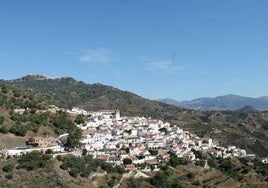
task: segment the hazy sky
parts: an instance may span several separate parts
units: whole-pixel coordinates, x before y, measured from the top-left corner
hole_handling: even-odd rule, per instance
[[[69,76],[87,83],[102,83],[133,92],[144,97],[152,99],[167,98],[182,100],[208,96],[212,97],[227,94],[236,94],[255,97],[268,95],[268,88],[266,84],[268,77],[268,0],[262,0],[139,0],[7,0],[0,0],[0,79],[14,79],[29,74],[41,74],[58,77]]]

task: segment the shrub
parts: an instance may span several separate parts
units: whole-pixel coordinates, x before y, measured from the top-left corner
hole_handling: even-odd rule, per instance
[[[85,149],[82,150],[82,154],[84,157],[87,153],[87,150]]]
[[[124,165],[128,164],[132,164],[132,160],[129,158],[125,158],[123,159],[123,163]]]
[[[77,124],[84,124],[85,123],[84,118],[85,117],[81,114],[77,115],[75,120],[73,121]]]
[[[151,185],[152,185],[157,188],[161,188],[165,187],[169,188],[170,187],[174,187],[178,188],[182,187],[181,185],[179,176],[177,174],[170,170],[166,170],[163,172],[157,172],[157,173],[150,181]]]
[[[64,170],[68,170],[68,165],[65,163],[64,163],[60,165],[60,168]]]
[[[179,165],[187,165],[188,163],[185,158],[173,156],[170,158],[169,165],[175,168],[176,167]]]
[[[33,151],[33,152],[22,155],[20,159],[18,160],[19,164],[18,168],[26,168],[27,170],[31,170],[39,168],[43,168],[48,167],[50,161],[52,157],[53,156],[51,156],[47,154],[42,154],[41,152],[37,151]]]
[[[4,176],[6,177],[6,178],[10,180],[11,179],[13,178],[13,174],[11,173]]]
[[[58,161],[62,161],[63,160],[61,155],[57,155],[57,157],[56,157]]]
[[[51,149],[47,149],[45,152],[45,154],[52,154],[53,152]]]
[[[79,172],[77,169],[72,169],[69,171],[69,175],[75,178],[78,176]]]
[[[11,172],[14,168],[14,164],[12,163],[10,163],[8,164],[1,169],[5,172]]]
[[[199,180],[197,180],[193,182],[192,185],[200,186],[201,184]]]
[[[10,128],[9,132],[15,134],[17,136],[25,136],[27,132],[27,128],[25,126],[21,125],[14,125]]]
[[[125,172],[123,168],[118,166],[113,167],[115,166],[111,165],[113,164],[107,163],[98,159],[92,159],[94,158],[90,155],[86,155],[81,157],[76,157],[72,155],[68,156],[66,156],[62,159],[63,163],[60,166],[60,168],[67,171],[68,170],[69,175],[75,177],[77,177],[79,174],[81,177],[85,177],[85,178],[89,176],[91,172],[96,171],[97,171],[97,168],[101,168],[101,169],[106,171],[109,173],[119,173],[121,174]]]
[[[3,125],[0,130],[1,133],[6,134],[7,134],[9,130],[8,129],[6,125]]]
[[[4,117],[0,116],[0,125],[2,125],[4,121]]]
[[[188,173],[186,176],[188,177],[186,178],[193,179],[195,178],[195,175],[192,173]]]
[[[149,150],[150,154],[153,156],[159,155],[158,154],[158,150]]]

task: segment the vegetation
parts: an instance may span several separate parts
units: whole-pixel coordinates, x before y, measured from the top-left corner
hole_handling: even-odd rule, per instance
[[[123,161],[124,166],[125,165],[130,164],[132,164],[132,160],[129,158],[124,158]]]
[[[187,165],[188,163],[185,158],[183,158],[175,156],[171,156],[170,160],[168,164],[171,166],[175,168],[180,165]]]
[[[62,111],[57,111],[56,113],[52,113],[48,110],[49,106],[49,102],[41,98],[13,88],[9,86],[4,84],[0,84],[0,109],[2,109],[2,112],[0,116],[0,132],[3,134],[11,133],[17,136],[23,137],[28,135],[35,136],[42,135],[48,136],[48,134],[53,135],[57,135],[65,133],[70,133],[66,144],[66,148],[70,150],[80,145],[80,140],[82,135],[82,131],[75,126],[73,119],[70,118],[66,112]],[[78,123],[83,123],[83,117],[78,115],[74,121]]]
[[[158,154],[158,150],[152,150],[150,149],[149,151],[152,156],[157,156]]]
[[[71,176],[76,177],[80,175],[82,177],[88,177],[92,172],[96,172],[98,168],[100,168],[108,173],[117,173],[121,174],[124,173],[124,169],[121,167],[117,166],[113,166],[112,164],[104,162],[98,159],[93,159],[93,157],[89,155],[83,156],[80,158],[71,155],[63,158],[63,162],[60,167],[62,169],[68,171]]]
[[[2,125],[4,121],[4,117],[0,116],[0,125]]]
[[[14,168],[14,164],[12,163],[10,163],[8,164],[1,169],[5,172],[11,172]]]
[[[81,114],[80,114],[78,115],[77,115],[74,121],[76,124],[84,124],[85,123],[84,118],[85,117]]]
[[[199,150],[192,149],[191,151],[193,152],[196,158],[200,159],[204,159],[202,151],[197,151]]]
[[[152,177],[150,181],[152,186],[156,187],[157,188],[164,188],[162,187],[169,188],[174,188],[174,187],[178,188],[182,187],[182,185],[180,181],[180,177],[173,171],[169,169],[167,169],[162,171],[155,173],[157,174],[153,177]]]
[[[82,130],[78,128],[75,126],[74,126],[68,130],[69,136],[67,137],[67,141],[65,145],[69,150],[71,150],[77,147],[81,146],[80,140],[82,136]]]
[[[77,81],[72,78],[46,79],[40,79],[41,75],[32,75],[10,82],[1,81],[17,88],[32,92],[52,101],[56,104],[63,107],[68,108],[75,106],[81,107],[89,110],[114,109],[119,109],[123,115],[140,116],[150,117],[168,121],[172,124],[178,125],[183,128],[197,134],[201,137],[207,136],[218,139],[222,146],[233,145],[246,149],[248,153],[255,153],[260,157],[264,157],[268,156],[268,131],[267,127],[268,117],[268,112],[260,112],[253,110],[229,111],[216,112],[210,111],[189,110],[170,105],[164,104],[160,102],[148,100],[129,92],[122,91],[118,89],[100,84],[88,84]],[[26,95],[22,92],[11,92],[10,86],[4,85],[2,87],[3,94],[10,94],[18,96],[22,99]],[[26,100],[27,98],[20,104],[25,107],[41,107],[37,100]],[[8,100],[14,102],[6,104],[9,108],[14,107],[14,104],[21,103],[20,100]],[[0,103],[6,103],[5,95],[0,98]],[[83,122],[82,118],[80,115],[76,120],[77,123]],[[62,133],[61,128],[55,130],[57,134]],[[36,131],[38,126],[34,126]],[[163,128],[159,131],[165,131]]]
[[[17,88],[4,84],[0,84],[0,130],[2,134],[11,133],[20,137],[44,135],[44,129],[48,134],[55,135],[69,133],[65,147],[70,150],[80,145],[81,130],[76,127],[74,123],[83,124],[84,117],[80,115],[73,118],[63,111],[52,113],[47,111],[50,102],[41,98],[18,89],[20,87],[28,91],[32,91],[65,107],[79,106],[92,110],[119,108],[124,115],[140,115],[170,121],[172,125],[177,125],[201,136],[210,136],[218,139],[223,146],[233,144],[252,152],[261,157],[268,154],[267,124],[268,120],[268,112],[249,111],[245,112],[233,112],[229,111],[217,112],[187,110],[144,99],[134,94],[99,84],[90,85],[68,78],[52,80],[35,80],[29,77],[25,80],[9,83]],[[172,155],[167,166],[162,166],[160,172],[152,172],[149,179],[131,177],[126,183],[128,187],[190,187],[194,185],[205,187],[226,186],[223,181],[227,181],[227,185],[238,185],[235,187],[257,187],[261,181],[260,187],[266,187],[268,167],[258,159],[234,159],[212,158],[198,151],[193,150],[196,157],[200,159],[200,165],[207,159],[208,164],[211,168],[200,172],[199,167],[189,163],[184,159]],[[84,151],[82,157],[66,156],[57,156],[58,161],[52,161],[49,150],[45,154],[38,152],[33,152],[16,159],[8,159],[0,164],[2,172],[0,187],[15,187],[14,183],[16,178],[20,177],[23,172],[31,177],[32,185],[52,185],[50,187],[66,187],[70,182],[75,187],[77,182],[85,182],[92,187],[91,180],[96,181],[87,177],[95,172],[107,171],[108,175],[98,179],[100,187],[115,186],[124,171],[122,167],[114,166],[98,159],[94,159]],[[210,179],[208,174],[216,175],[220,178],[214,181],[214,176]],[[14,109],[23,109],[23,113],[16,113]],[[151,154],[158,155],[157,150],[151,150]],[[16,186],[27,187],[28,183]],[[164,128],[158,131],[164,132],[168,131]],[[128,153],[130,148],[125,148]],[[125,161],[124,164],[132,164]]]
[[[33,151],[33,152],[22,155],[22,156],[18,161],[19,164],[17,168],[24,168],[28,170],[33,170],[39,168],[43,168],[48,167],[52,158],[52,156],[48,154],[42,154],[41,152],[37,151]]]
[[[115,166],[98,159],[93,159],[92,155],[87,155],[80,157],[76,157],[72,155],[62,156],[58,156],[56,160],[52,160],[50,155],[37,152],[33,152],[14,159],[1,160],[0,166],[3,172],[0,183],[1,187],[10,187],[11,183],[14,186],[29,185],[30,182],[35,182],[31,185],[45,185],[44,182],[46,182],[46,187],[75,187],[79,186],[100,187],[112,187],[118,184],[125,170],[121,167]],[[136,178],[133,176],[122,181],[119,187],[134,187],[138,188],[147,187],[192,187],[193,185],[201,187],[224,187],[228,186],[241,187],[266,187],[268,184],[267,173],[268,165],[264,164],[258,159],[252,159],[242,158],[238,159],[208,158],[208,163],[215,164],[213,168],[207,170],[203,170],[190,164],[184,164],[184,158],[177,158],[173,156],[169,165],[175,164],[171,162],[177,161],[173,168],[166,165],[160,165],[160,171],[149,173],[150,178]],[[94,175],[95,171],[101,174],[100,178]],[[21,176],[25,178],[17,182],[17,178]],[[95,186],[91,185],[93,181]],[[214,162],[211,163],[209,159]],[[107,174],[104,173],[106,170]],[[64,173],[64,171],[69,173]]]

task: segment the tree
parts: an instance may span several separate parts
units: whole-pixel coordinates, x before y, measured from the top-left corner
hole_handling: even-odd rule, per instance
[[[151,183],[154,187],[158,188],[162,188],[167,187],[168,181],[168,177],[164,174],[165,173],[159,172],[151,179]]]
[[[160,132],[164,132],[166,134],[167,133],[167,129],[164,127],[159,129]]]
[[[169,165],[175,168],[176,167],[179,165],[186,165],[188,162],[183,158],[175,156],[171,156],[169,163]]]
[[[23,136],[24,137],[25,136],[27,132],[27,128],[25,126],[21,125],[13,125],[9,130],[9,132],[15,134],[17,136]]]
[[[84,124],[85,123],[84,118],[85,117],[81,114],[77,115],[75,120],[73,121],[77,124]]]
[[[149,150],[150,154],[153,156],[157,156],[158,154],[158,150]]]
[[[193,179],[195,178],[195,175],[191,172],[186,175],[188,177],[186,178]]]
[[[69,150],[71,150],[77,147],[81,146],[81,144],[80,140],[82,137],[82,130],[78,128],[75,125],[69,132],[69,134],[67,138],[67,141],[65,145]]]
[[[123,161],[124,166],[125,165],[130,164],[132,164],[132,160],[129,158],[124,158]]]
[[[0,128],[0,132],[4,134],[7,134],[9,130],[6,125],[4,125]]]
[[[2,89],[1,87],[3,93],[5,93],[5,94],[9,92],[9,88],[5,85],[2,85]]]
[[[45,154],[52,154],[53,152],[51,149],[47,149],[45,152]]]
[[[8,164],[1,169],[5,172],[10,172],[14,169],[15,165],[12,163],[10,163]]]
[[[82,155],[85,156],[87,154],[87,150],[84,148],[82,151]]]
[[[208,164],[211,168],[215,168],[216,167],[216,163],[214,159],[213,158],[209,158],[207,162]]]
[[[204,157],[202,151],[197,151],[199,150],[192,149],[191,151],[194,153],[195,157],[200,159],[204,159]]]
[[[42,154],[41,152],[37,151],[33,151],[33,152],[22,155],[20,159],[18,160],[19,164],[18,168],[26,168],[28,170],[32,170],[34,169],[48,167],[49,163],[49,162],[52,158],[52,156],[47,154]]]
[[[4,121],[4,117],[0,116],[0,125],[2,125]]]

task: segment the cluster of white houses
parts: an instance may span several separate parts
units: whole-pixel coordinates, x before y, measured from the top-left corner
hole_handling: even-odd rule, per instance
[[[84,145],[72,152],[75,155],[81,155],[83,149],[86,149],[88,154],[105,161],[119,165],[123,163],[123,158],[128,158],[132,160],[133,164],[144,164],[155,165],[159,163],[169,161],[171,153],[179,157],[183,157],[188,160],[193,162],[198,160],[194,154],[192,149],[208,153],[215,156],[220,156],[224,158],[229,157],[243,157],[247,156],[246,151],[232,146],[225,148],[220,146],[210,138],[201,138],[196,135],[188,132],[175,125],[171,126],[170,123],[155,119],[140,117],[120,117],[120,110],[107,110],[95,112],[88,112],[82,109],[75,108],[70,111],[66,111],[72,114],[82,114],[88,117],[88,120],[83,124],[77,126],[83,130],[83,138],[81,141]],[[1,151],[4,156],[12,155],[10,156],[19,155],[35,150],[45,151],[49,149],[52,151],[54,156],[67,154],[70,152],[64,151],[63,143],[66,141],[68,134],[65,134],[56,139],[33,138],[28,142],[37,147],[25,148],[5,149]]]

